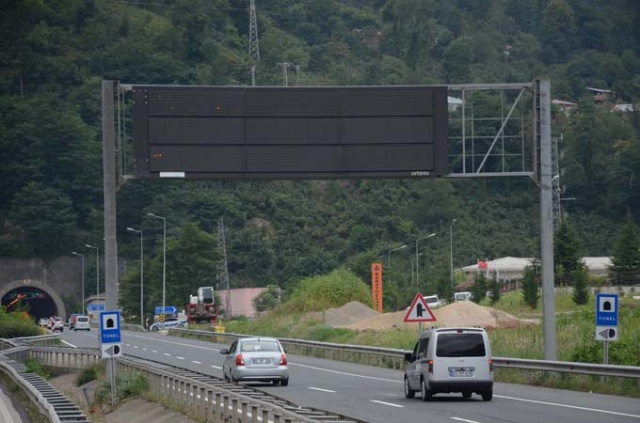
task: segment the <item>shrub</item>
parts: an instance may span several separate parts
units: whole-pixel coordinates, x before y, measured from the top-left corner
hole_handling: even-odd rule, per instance
[[[149,384],[147,379],[141,372],[127,372],[127,373],[116,374],[116,388],[117,402],[127,398],[140,396],[146,391],[148,390]],[[105,404],[111,401],[111,387],[110,382],[107,381],[95,391],[95,399],[97,404]]]
[[[27,357],[24,362],[25,366],[26,366],[27,372],[37,374],[42,377],[46,379],[50,378],[51,376],[50,372],[47,371],[37,360],[33,358]]]
[[[81,386],[94,380],[98,379],[98,375],[102,372],[101,365],[99,364],[95,364],[91,366],[83,369],[77,377],[75,382],[77,386]]]

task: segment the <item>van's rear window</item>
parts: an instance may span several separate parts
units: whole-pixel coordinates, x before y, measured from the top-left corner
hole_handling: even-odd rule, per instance
[[[478,333],[453,333],[449,334],[439,334],[437,339],[436,356],[441,357],[484,357],[486,354],[484,342],[482,334]]]

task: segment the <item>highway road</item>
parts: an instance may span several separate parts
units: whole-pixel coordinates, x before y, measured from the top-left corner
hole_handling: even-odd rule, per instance
[[[511,384],[495,383],[493,401],[485,402],[477,395],[466,401],[460,394],[438,395],[428,402],[422,402],[418,394],[415,399],[405,399],[403,392],[403,373],[400,371],[293,355],[288,355],[290,374],[290,384],[286,387],[257,384],[253,385],[303,406],[310,406],[352,416],[373,423],[411,423],[415,422],[442,423],[462,422],[469,423],[557,423],[561,422],[592,423],[640,423],[640,403],[638,399]],[[222,377],[223,356],[218,353],[224,345],[167,336],[161,333],[123,331],[123,354],[159,361],[215,376]],[[98,347],[98,330],[92,328],[91,332],[64,332],[61,338],[76,347]]]

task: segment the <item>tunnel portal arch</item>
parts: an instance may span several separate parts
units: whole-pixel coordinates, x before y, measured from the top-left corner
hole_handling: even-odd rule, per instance
[[[29,314],[33,316],[37,321],[41,318],[48,318],[52,316],[59,316],[65,321],[67,316],[65,307],[62,299],[52,287],[44,284],[40,281],[35,279],[19,279],[8,283],[0,288],[0,303],[6,307],[20,295],[22,295],[21,302],[29,304]]]

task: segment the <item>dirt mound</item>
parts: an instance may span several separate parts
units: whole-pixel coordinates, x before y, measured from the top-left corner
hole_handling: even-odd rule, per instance
[[[338,308],[329,309],[322,312],[314,312],[306,314],[308,318],[321,321],[328,325],[336,327],[343,327],[351,325],[357,322],[371,318],[380,315],[380,313],[357,301],[352,301]]]
[[[531,324],[531,322],[519,319],[516,317],[507,313],[487,307],[480,306],[470,301],[459,301],[432,311],[438,321],[434,322],[427,322],[423,323],[423,327],[435,326],[440,327],[469,326],[479,326],[487,329],[498,328],[514,327]],[[387,330],[395,328],[414,327],[418,325],[417,323],[406,323],[403,321],[407,311],[398,312],[381,314],[365,319],[356,322],[343,327],[356,330]]]

